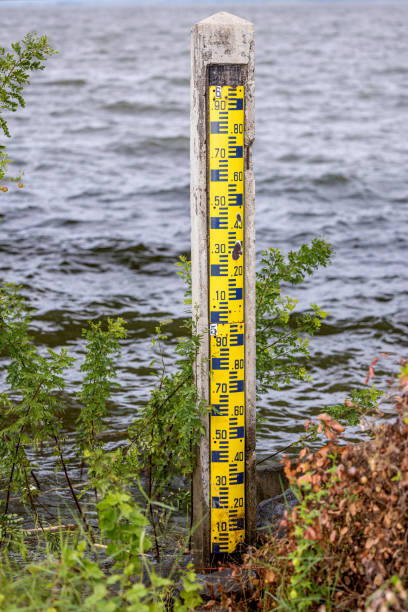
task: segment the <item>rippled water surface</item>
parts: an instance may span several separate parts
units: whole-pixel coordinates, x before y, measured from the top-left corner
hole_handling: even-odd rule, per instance
[[[26,96],[27,108],[9,119],[13,138],[8,149],[17,169],[24,170],[25,190],[12,189],[0,199],[0,279],[21,283],[37,310],[34,321],[37,341],[51,347],[68,346],[73,356],[82,357],[81,329],[87,320],[108,315],[125,317],[129,331],[121,362],[120,391],[115,392],[106,428],[111,432],[123,430],[133,419],[153,383],[150,340],[157,321],[171,317],[173,346],[183,314],[183,288],[175,274],[174,262],[189,251],[189,35],[190,25],[216,11],[216,5],[157,7],[103,5],[97,6],[0,7],[2,44],[21,38],[28,29],[48,34],[59,55],[50,60],[44,73],[35,76]],[[254,159],[257,187],[257,251],[273,245],[287,251],[320,234],[335,245],[333,265],[317,274],[303,289],[287,290],[300,299],[300,310],[315,301],[331,314],[320,335],[312,342],[312,385],[300,385],[281,394],[272,393],[260,403],[266,420],[257,437],[260,457],[293,440],[304,418],[321,410],[324,404],[342,400],[352,386],[363,382],[368,364],[378,351],[390,351],[407,356],[407,309],[408,287],[407,246],[408,220],[407,138],[408,112],[408,4],[310,3],[271,4],[234,4],[223,8],[254,21],[256,28],[256,105],[257,131]],[[70,411],[66,425],[69,432],[78,410],[73,398],[69,399]]]

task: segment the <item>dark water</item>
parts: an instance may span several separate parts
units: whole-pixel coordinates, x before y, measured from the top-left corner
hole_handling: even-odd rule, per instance
[[[21,38],[28,29],[46,33],[59,51],[27,91],[27,109],[9,119],[13,137],[9,149],[16,168],[24,171],[25,190],[12,189],[0,199],[0,279],[20,283],[38,310],[34,322],[38,342],[53,347],[68,345],[73,356],[82,357],[81,329],[88,320],[108,315],[125,317],[129,332],[121,362],[121,390],[115,393],[106,429],[112,432],[123,430],[147,398],[154,378],[148,365],[153,356],[150,341],[156,323],[163,318],[173,318],[172,341],[176,340],[183,311],[183,288],[175,275],[174,261],[189,248],[189,31],[192,24],[217,10],[216,6],[145,7],[109,5],[97,7],[0,7],[2,45]],[[407,258],[408,211],[407,151],[408,121],[408,3],[251,4],[223,7],[256,23],[256,103],[257,131],[254,159],[257,184],[257,249],[275,246],[286,251],[322,234],[337,250],[331,267],[322,271],[302,289],[287,291],[300,299],[300,311],[313,301],[332,313],[319,336],[312,342],[312,385],[298,385],[284,393],[272,393],[259,405],[266,420],[258,435],[260,457],[293,440],[305,417],[318,413],[326,403],[340,402],[352,387],[363,382],[367,367],[378,350],[408,355],[407,322],[408,275]],[[68,431],[78,412],[73,398],[66,398],[70,408],[67,419]],[[42,468],[51,478],[53,462],[51,455]],[[78,365],[70,383],[78,378]]]

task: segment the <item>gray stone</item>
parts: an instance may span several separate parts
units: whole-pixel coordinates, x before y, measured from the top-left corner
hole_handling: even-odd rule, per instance
[[[284,493],[263,501],[258,505],[256,515],[256,525],[258,533],[273,533],[278,537],[283,537],[285,532],[280,526],[280,522],[284,517],[285,510],[289,510],[300,504],[298,499],[291,489],[287,489]]]
[[[255,578],[255,572],[244,570],[234,576],[234,568],[228,568],[218,572],[214,572],[207,574],[197,574],[197,580],[201,586],[201,596],[205,599],[220,599],[222,593],[238,595],[243,594],[249,589],[251,582],[251,578]]]

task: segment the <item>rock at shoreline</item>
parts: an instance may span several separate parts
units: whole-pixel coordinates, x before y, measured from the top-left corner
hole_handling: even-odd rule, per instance
[[[222,593],[226,594],[243,595],[249,588],[251,584],[251,579],[256,577],[255,572],[246,570],[230,568],[225,569],[206,574],[197,574],[197,582],[201,585],[200,594],[206,600],[212,599],[216,600],[220,599]]]
[[[266,533],[271,532],[278,537],[284,537],[284,530],[279,528],[280,521],[283,519],[285,510],[289,510],[300,504],[298,499],[291,489],[287,489],[284,493],[263,501],[259,503],[256,513],[256,528],[259,533]]]

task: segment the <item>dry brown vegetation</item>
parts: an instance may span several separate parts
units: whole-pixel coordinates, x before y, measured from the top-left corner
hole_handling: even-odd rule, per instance
[[[399,394],[395,397],[396,417],[394,422],[376,426],[372,441],[356,445],[338,446],[337,436],[342,427],[326,414],[320,415],[321,426],[326,429],[328,444],[314,453],[304,449],[295,464],[286,459],[286,473],[292,485],[299,489],[302,501],[283,521],[287,531],[287,538],[279,540],[270,535],[261,548],[246,557],[246,567],[256,571],[256,575],[249,596],[234,602],[229,598],[227,609],[298,610],[317,610],[321,612],[348,610],[377,612],[408,610],[408,378],[403,375],[400,379]]]

